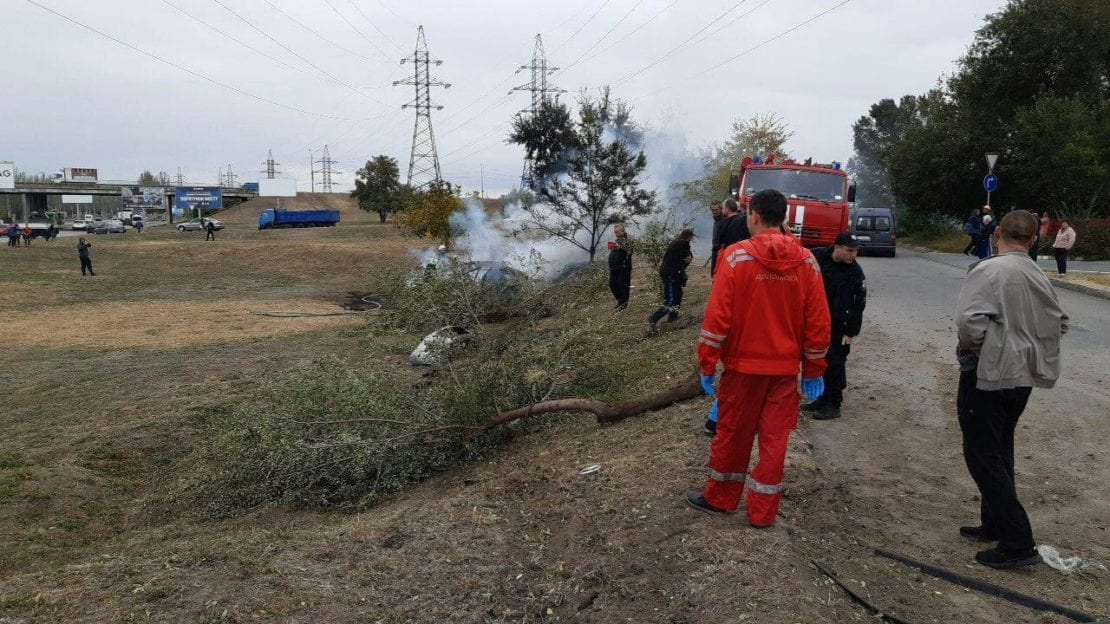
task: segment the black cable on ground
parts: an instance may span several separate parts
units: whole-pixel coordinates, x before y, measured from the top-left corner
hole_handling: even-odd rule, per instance
[[[1082,612],[1055,604],[1036,597],[1030,596],[972,577],[965,576],[935,565],[919,562],[902,555],[881,549],[875,549],[874,553],[879,556],[894,560],[908,566],[917,568],[937,578],[971,589],[1004,599],[1015,604],[1040,611],[1047,611],[1057,613],[1077,622],[1096,622],[1094,617]]]
[[[881,619],[896,624],[909,624],[909,623],[874,606],[861,596],[856,593],[846,585],[832,572],[815,560],[811,560],[811,563],[822,573],[830,579],[856,602],[862,606],[870,613],[877,616]]]

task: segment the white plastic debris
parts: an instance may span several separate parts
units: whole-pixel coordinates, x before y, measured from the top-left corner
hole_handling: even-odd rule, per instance
[[[410,355],[410,363],[415,366],[432,366],[442,361],[446,358],[449,347],[456,343],[466,342],[476,339],[475,335],[465,328],[456,326],[447,326],[429,334],[423,338]]]
[[[579,470],[579,475],[585,475],[594,474],[599,472],[601,468],[600,464],[593,464],[583,468]]]
[[[1041,556],[1044,562],[1051,567],[1065,574],[1069,574],[1087,569],[1091,564],[1077,556],[1062,558],[1058,550],[1054,546],[1042,544],[1037,547],[1038,552]]]

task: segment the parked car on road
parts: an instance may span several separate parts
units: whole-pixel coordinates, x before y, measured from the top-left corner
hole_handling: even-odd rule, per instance
[[[94,226],[90,231],[91,233],[96,234],[126,233],[126,227],[123,222],[117,219],[113,219],[102,221]]]
[[[89,224],[83,220],[74,220],[71,225],[71,230],[78,230],[82,231],[87,230]]]
[[[896,226],[894,212],[889,208],[857,208],[852,211],[850,219],[850,233],[860,246],[861,254],[870,254],[874,252],[892,257],[896,256]]]
[[[223,223],[217,219],[203,218],[194,218],[189,221],[177,224],[176,228],[179,232],[204,230],[210,221],[213,223],[216,230],[221,230],[225,227]]]

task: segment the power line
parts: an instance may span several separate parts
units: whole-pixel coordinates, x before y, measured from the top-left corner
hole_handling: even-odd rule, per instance
[[[252,22],[236,12],[221,0],[211,0],[220,6],[254,30],[315,69],[337,83],[357,93],[362,96],[383,106],[388,107],[386,103],[372,96],[366,94],[360,91],[353,86],[332,75],[327,71],[293,50],[252,23]]]
[[[596,11],[565,40],[553,50],[553,55],[573,39],[609,4],[610,0],[603,0],[603,1]]]
[[[785,36],[792,33],[851,2],[853,0],[843,0],[837,4],[805,20],[786,30],[740,52],[698,73],[670,83],[665,86],[638,96],[637,100],[652,95],[673,87],[677,85],[703,76],[735,61],[745,55],[755,51],[760,48]]]
[[[294,24],[325,42],[347,53],[367,61],[374,62],[388,62],[375,58],[371,58],[350,49],[324,36],[301,21],[290,15],[275,4],[270,0],[264,0],[264,2],[288,20]]]
[[[600,50],[586,60],[591,60],[607,52],[623,42],[650,24],[676,4],[680,0],[673,0],[653,15],[653,16],[619,39]],[[564,73],[583,59],[578,59],[563,69]]]
[[[231,34],[220,29],[167,0],[160,0],[165,4],[224,37],[238,44],[287,68],[308,75],[312,75],[301,68],[295,67],[276,57],[264,51],[254,47]]]
[[[679,44],[673,47],[651,63],[628,75],[612,83],[615,86],[622,84],[658,65],[694,40],[698,35],[707,30],[722,19],[745,3],[748,0],[740,0],[719,16],[688,37],[688,38]]]
[[[509,91],[510,95],[517,91],[527,91],[531,93],[531,105],[527,111],[533,119],[541,107],[549,102],[552,94],[557,98],[559,93],[565,93],[563,89],[548,84],[548,76],[559,68],[548,66],[541,35],[536,34],[533,55],[530,64],[521,66],[516,72],[527,69],[532,73],[530,83],[516,87]],[[521,180],[522,187],[532,188],[534,179],[534,160],[526,159]]]
[[[377,26],[375,22],[371,20],[369,16],[362,10],[354,0],[348,0],[348,2],[363,19],[369,24],[391,44],[398,49],[402,49],[400,45],[395,42],[387,33]]]
[[[25,0],[26,2],[82,28],[101,36],[129,49],[169,66],[211,83],[239,94],[259,101],[304,115],[339,120],[350,121],[351,119],[307,111],[297,107],[289,105],[252,93],[202,74],[172,61],[163,58],[124,41],[48,7],[35,0]],[[373,121],[368,117],[365,121]]]
[[[388,61],[390,59],[389,55],[376,44],[373,40],[368,37],[349,20],[346,16],[339,12],[337,8],[332,4],[330,0],[323,0],[324,3],[353,30],[376,50],[382,57]]]
[[[574,66],[581,62],[586,55],[601,43],[617,28],[641,6],[647,0],[638,0],[620,19],[593,44],[581,54],[572,62],[564,68],[564,70]]]

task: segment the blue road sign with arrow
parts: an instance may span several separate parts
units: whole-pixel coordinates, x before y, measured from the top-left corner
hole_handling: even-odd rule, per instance
[[[994,173],[989,173],[984,177],[983,182],[983,188],[988,192],[993,192],[997,190],[998,186],[998,178]]]

